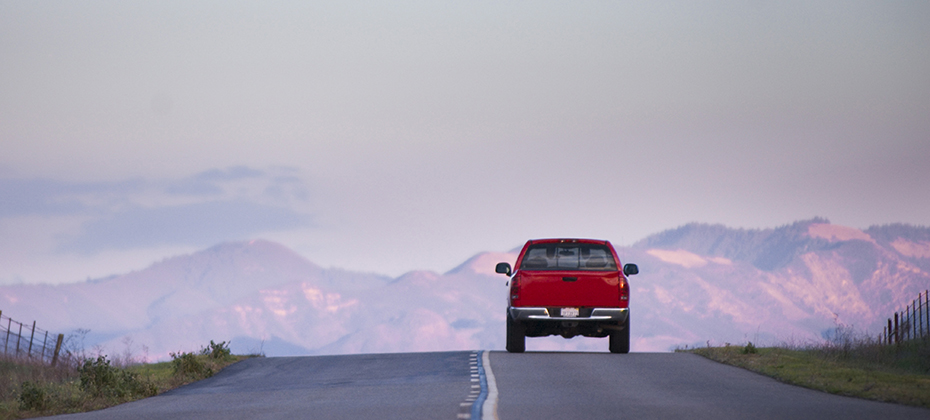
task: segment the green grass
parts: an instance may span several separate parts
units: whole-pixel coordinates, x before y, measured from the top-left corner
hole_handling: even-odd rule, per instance
[[[253,356],[232,355],[225,342],[217,344],[211,341],[210,345],[195,353],[184,353],[172,354],[172,361],[148,364],[137,364],[126,367],[114,366],[105,356],[62,364],[55,368],[42,363],[19,359],[0,359],[0,419],[13,419],[91,411],[159,394],[182,385],[210,377],[229,365]]]
[[[930,408],[930,342],[916,341],[898,346],[887,346],[861,340],[844,342],[839,345],[832,344],[799,348],[780,347],[758,348],[752,345],[697,348],[686,350],[719,362],[739,367],[772,377],[782,382],[831,393],[873,400]]]

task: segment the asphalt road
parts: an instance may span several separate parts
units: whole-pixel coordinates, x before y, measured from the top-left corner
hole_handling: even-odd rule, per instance
[[[201,419],[205,420],[266,419],[456,419],[460,406],[469,394],[471,385],[469,363],[470,352],[447,352],[443,353],[425,353],[265,358],[249,359],[228,367],[214,377],[153,397],[95,412],[58,416],[54,419],[110,420],[123,419]]]
[[[930,410],[869,401],[833,395],[784,384],[758,374],[708,360],[696,355],[683,353],[632,353],[624,355],[601,353],[535,353],[513,354],[493,351],[490,358],[499,393],[498,413],[501,420],[522,419],[689,419],[925,419],[930,419]]]
[[[930,410],[836,396],[787,385],[747,371],[719,364],[688,353],[634,353],[623,355],[604,353],[516,353],[490,352],[490,368],[483,366],[484,378],[475,379],[474,352],[423,353],[250,359],[230,367],[214,377],[158,396],[96,412],[55,417],[59,419],[344,419],[464,419],[480,383],[489,399],[484,405],[480,399],[475,407],[484,407],[485,418],[497,417],[501,420],[534,419],[882,419],[930,419]]]

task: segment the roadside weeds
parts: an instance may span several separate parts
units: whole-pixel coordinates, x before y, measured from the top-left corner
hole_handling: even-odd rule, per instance
[[[905,343],[900,346],[888,346],[870,342],[855,342],[848,346],[836,347],[832,345],[810,346],[802,348],[776,347],[758,348],[750,342],[744,346],[707,347],[681,350],[697,354],[712,360],[742,368],[765,375],[786,383],[835,394],[880,401],[930,408],[930,360],[927,356],[930,349],[930,343],[924,342]]]
[[[172,361],[149,364],[138,364],[122,367],[115,365],[104,355],[60,364],[56,368],[39,362],[10,359],[0,359],[0,419],[15,419],[92,411],[156,395],[189,383],[195,382],[212,376],[231,364],[257,355],[232,355],[226,342],[211,343],[197,352],[186,352],[172,353]]]

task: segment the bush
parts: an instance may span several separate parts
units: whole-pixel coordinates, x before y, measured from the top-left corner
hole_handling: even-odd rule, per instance
[[[83,357],[86,352],[74,345],[60,360],[55,368],[40,361],[5,358],[0,354],[0,419],[28,417],[78,412],[100,409],[157,394],[159,390],[163,391],[175,388],[181,385],[206,378],[242,358],[231,354],[227,342],[210,341],[209,345],[195,352],[171,354],[173,361],[163,363],[141,364],[125,367],[120,366],[120,362],[134,359],[124,355],[110,360],[105,356]]]
[[[209,346],[205,347],[201,350],[201,354],[206,355],[213,359],[220,360],[227,360],[232,357],[231,352],[226,341],[220,343],[216,343],[211,339]]]
[[[741,350],[742,355],[743,354],[755,354],[757,353],[757,349],[751,341]]]
[[[21,410],[28,410],[45,411],[51,404],[51,397],[48,389],[44,386],[38,383],[30,381],[22,382],[19,398]]]
[[[175,376],[183,380],[197,380],[209,377],[213,375],[213,371],[203,360],[193,353],[188,353],[171,353],[172,361],[172,366]]]
[[[104,356],[98,356],[97,359],[87,359],[79,369],[81,389],[95,397],[105,397],[126,398],[151,396],[157,394],[157,389],[153,384],[139,379],[134,373],[111,365],[110,361]]]
[[[144,364],[122,367],[120,362],[134,359],[124,355],[110,360],[105,356],[84,357],[85,353],[73,335],[69,340],[70,346],[60,359],[56,368],[40,361],[0,357],[0,419],[32,417],[39,415],[51,415],[95,410],[158,394],[158,390],[165,391],[187,383],[207,378],[243,357],[231,355],[227,342],[213,342],[196,352],[172,354],[173,361],[161,363]]]

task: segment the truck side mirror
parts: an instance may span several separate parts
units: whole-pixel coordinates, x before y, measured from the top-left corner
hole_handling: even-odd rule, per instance
[[[496,265],[495,270],[496,273],[504,274],[508,276],[510,276],[512,271],[510,264],[505,262],[501,262]]]
[[[625,264],[623,267],[623,272],[626,276],[638,274],[639,270],[638,271],[638,266],[635,264]]]

